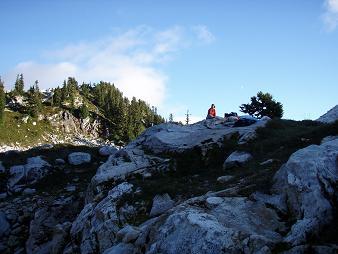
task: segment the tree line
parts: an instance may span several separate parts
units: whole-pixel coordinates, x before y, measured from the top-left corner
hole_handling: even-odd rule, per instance
[[[57,107],[69,110],[75,116],[79,118],[84,119],[89,117],[93,118],[99,115],[106,119],[105,130],[108,134],[109,138],[117,142],[127,142],[135,138],[148,127],[165,122],[165,119],[157,113],[157,108],[151,106],[144,101],[133,97],[130,101],[114,84],[107,82],[100,82],[96,84],[86,83],[79,85],[75,78],[71,77],[64,81],[62,85],[52,90],[52,97],[44,102],[42,102],[43,96],[41,92],[37,80],[26,92],[24,88],[24,79],[21,73],[16,79],[13,90],[6,94],[4,90],[4,85],[0,77],[0,120],[3,121],[4,110],[6,103],[6,98],[10,100],[19,96],[25,99],[26,105],[23,111],[33,117],[37,117],[42,111],[43,105]],[[83,103],[76,103],[79,98]]]

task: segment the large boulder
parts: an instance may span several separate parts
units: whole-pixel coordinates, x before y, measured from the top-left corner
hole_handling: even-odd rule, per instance
[[[170,123],[157,125],[148,129],[134,141],[126,147],[136,146],[138,145],[153,153],[158,154],[169,152],[181,152],[189,150],[195,147],[199,147],[203,150],[206,149],[215,144],[221,145],[224,138],[230,138],[233,134],[238,134],[241,141],[239,142],[244,143],[254,138],[255,138],[255,130],[260,127],[264,127],[269,120],[267,117],[249,126],[241,127],[230,127],[223,124],[223,120],[219,120],[213,121],[213,127],[211,128],[208,120],[204,120],[195,124],[183,126]]]
[[[116,147],[112,146],[104,146],[99,149],[99,154],[102,156],[107,156],[115,154],[118,150]]]
[[[147,170],[155,167],[159,170],[166,167],[168,160],[159,157],[147,155],[144,154],[143,150],[135,148],[131,148],[127,149],[126,148],[121,150],[110,156],[106,162],[99,167],[95,176],[93,177],[92,182],[95,186],[102,183],[107,182],[112,180],[123,179],[127,176],[133,173],[141,173]]]
[[[251,201],[246,198],[237,197],[233,198],[213,197],[204,196],[199,198],[194,198],[168,211],[167,213],[146,222],[140,226],[141,232],[134,244],[134,249],[129,253],[139,253],[142,249],[147,253],[199,253],[260,253],[266,253],[278,243],[282,240],[282,236],[277,232],[283,232],[284,226],[277,214],[274,210],[267,207],[261,203]]]
[[[113,246],[116,241],[116,235],[121,228],[121,224],[123,224],[123,220],[121,219],[124,214],[119,211],[118,202],[133,191],[133,185],[126,182],[123,182],[112,189],[104,199],[97,204],[89,203],[86,205],[72,225],[71,232],[72,243],[79,243],[79,247],[82,253],[102,253],[107,249]]]
[[[4,234],[5,234],[9,231],[10,227],[10,225],[7,220],[6,217],[5,213],[1,212],[0,213],[0,238],[2,238]]]
[[[317,121],[325,123],[332,123],[338,120],[338,105],[337,105],[331,109],[326,113],[320,117],[315,121]]]
[[[39,181],[50,173],[52,169],[51,165],[47,162],[43,160],[40,156],[29,158],[27,160],[27,164],[23,165],[12,166],[9,171],[9,175],[8,184],[9,189],[14,189],[14,186],[19,184],[24,186],[37,183]]]
[[[174,202],[167,193],[166,194],[160,195],[156,195],[153,200],[152,208],[150,212],[150,216],[153,217],[161,214],[170,209],[174,206]]]
[[[69,231],[72,225],[69,220],[73,220],[78,211],[79,202],[71,197],[63,198],[56,199],[50,207],[44,207],[37,209],[32,220],[31,220],[29,228],[29,236],[26,245],[26,252],[29,254],[58,253],[62,253],[67,243],[69,236]]]
[[[323,143],[321,146],[315,145],[311,145],[292,154],[287,163],[281,167],[274,177],[275,183],[272,189],[274,193],[283,196],[290,212],[296,221],[292,226],[290,231],[285,238],[285,241],[293,245],[298,245],[307,241],[308,237],[319,235],[323,228],[331,223],[336,215],[333,205],[338,199],[336,188],[338,181],[338,139]]]
[[[68,160],[69,164],[77,166],[85,163],[90,163],[91,159],[91,155],[89,153],[79,152],[75,152],[68,155]]]
[[[230,155],[225,161],[223,165],[223,168],[226,169],[238,166],[242,166],[243,165],[253,158],[251,154],[246,152],[240,151],[236,151],[230,154]]]

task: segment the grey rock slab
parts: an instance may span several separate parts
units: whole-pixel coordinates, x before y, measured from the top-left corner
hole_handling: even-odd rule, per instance
[[[2,238],[4,234],[6,234],[9,230],[10,229],[10,225],[7,220],[6,217],[5,213],[4,213],[0,211],[0,238]]]
[[[240,151],[236,151],[230,154],[230,155],[225,161],[223,165],[223,168],[226,169],[238,166],[242,166],[243,165],[247,162],[253,158],[251,154],[246,152]]]
[[[296,221],[292,226],[290,231],[285,238],[285,241],[295,246],[306,242],[308,235],[314,234],[318,234],[322,228],[331,223],[334,217],[334,209],[330,200],[337,198],[335,191],[335,187],[338,181],[338,167],[337,163],[338,151],[338,139],[324,143],[321,145],[312,145],[299,150],[290,156],[289,160],[278,171],[274,177],[273,193],[284,196],[290,212]]]
[[[126,195],[133,193],[133,185],[126,182],[122,182],[107,193],[109,194],[97,204],[89,203],[86,205],[73,223],[70,231],[71,237],[73,242],[78,242],[81,253],[95,253],[99,252],[102,253],[107,249],[113,246],[116,241],[115,235],[121,228],[119,215],[117,204]]]
[[[261,166],[268,165],[273,163],[276,161],[273,159],[270,159],[266,160],[260,163]]]
[[[8,194],[4,192],[5,193],[0,193],[0,200],[6,199],[8,195]]]
[[[127,225],[122,228],[122,229],[117,232],[117,239],[125,243],[129,243],[135,241],[138,237],[141,231],[140,229],[134,226],[128,225]]]
[[[183,126],[170,123],[162,124],[149,128],[134,141],[130,143],[127,147],[134,147],[138,145],[156,154],[159,153],[174,151],[172,152],[180,152],[191,149],[196,146],[203,148],[205,146],[207,147],[212,144],[221,143],[224,137],[230,137],[234,134],[238,133],[240,137],[241,137],[249,132],[251,136],[257,128],[265,126],[268,119],[263,119],[252,125],[244,127],[232,127],[224,126],[222,120],[215,121],[212,128],[208,128],[209,121],[205,120],[191,125],[185,125]]]
[[[25,188],[23,191],[23,194],[27,195],[31,195],[35,193],[36,191],[36,189],[29,188]]]
[[[282,236],[277,231],[285,226],[284,225],[274,210],[266,207],[264,204],[253,202],[245,198],[221,198],[222,202],[215,206],[205,208],[206,198],[201,197],[189,200],[171,210],[163,215],[141,225],[142,231],[134,246],[140,249],[145,248],[147,253],[190,253],[194,254],[215,253],[257,253],[261,250],[271,249],[274,245],[282,240]],[[148,238],[148,244],[143,244],[139,240]]]
[[[323,138],[321,142],[321,144],[322,144],[326,142],[332,141],[336,139],[338,139],[338,135],[336,136],[328,136]]]
[[[227,182],[235,177],[230,175],[224,175],[226,176],[221,176],[217,178],[217,181],[221,183],[223,183]]]
[[[206,199],[206,203],[209,208],[211,208],[215,206],[219,205],[223,202],[223,198],[219,197],[209,197]]]
[[[135,249],[133,245],[130,244],[120,243],[119,244],[112,247],[103,252],[103,254],[138,254],[137,250]]]
[[[64,159],[58,158],[56,159],[55,160],[55,165],[56,165],[60,166],[65,164],[66,163]]]
[[[336,121],[337,119],[338,121],[338,105],[335,106],[326,113],[320,117],[315,121],[317,121],[325,123],[332,123]]]
[[[154,167],[152,166],[164,164],[167,161],[158,157],[134,154],[136,153],[133,153],[139,149],[122,149],[113,155],[109,156],[108,160],[98,168],[96,175],[93,177],[92,182],[95,185],[112,180],[123,179],[128,175],[136,172],[141,173],[149,168]]]
[[[104,146],[99,149],[99,154],[102,156],[107,156],[115,154],[118,150],[116,147],[112,146]]]
[[[90,163],[91,159],[91,155],[89,153],[79,152],[75,152],[68,155],[68,160],[69,164],[77,166],[85,163]]]
[[[165,212],[170,209],[174,206],[174,202],[167,193],[162,195],[157,195],[154,197],[152,207],[150,212],[150,216],[152,217],[157,216]]]
[[[22,184],[21,188],[28,184],[34,184],[46,176],[51,172],[52,168],[50,164],[42,159],[41,159],[40,155],[36,157],[28,158],[26,164],[24,165],[19,165],[11,167],[9,171],[10,176],[8,180],[8,184],[10,189],[15,189],[15,185],[20,184]]]
[[[24,165],[16,165],[18,166],[14,166],[10,167],[9,172],[10,178],[9,176],[8,183],[9,187],[13,187],[13,186],[21,181],[23,181],[25,177],[25,169]]]

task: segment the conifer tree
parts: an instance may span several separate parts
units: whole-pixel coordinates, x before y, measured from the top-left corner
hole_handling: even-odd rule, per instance
[[[19,96],[17,95],[23,96],[24,94],[24,81],[23,74],[18,74],[15,82],[13,93],[15,96]]]
[[[258,91],[257,96],[255,96],[251,97],[251,103],[246,104],[242,104],[240,107],[240,111],[260,118],[264,116],[267,116],[271,118],[281,118],[283,115],[283,105],[279,102],[277,102],[274,100],[272,95],[268,93],[264,93],[260,91],[259,93]]]
[[[53,102],[52,101],[53,106],[56,106],[61,107],[62,105],[62,89],[61,89],[58,87],[54,89],[54,92],[52,100]]]
[[[6,94],[4,88],[4,84],[0,76],[0,125],[3,121],[4,117],[4,112],[6,100]]]
[[[82,95],[87,98],[89,99],[90,93],[92,88],[90,84],[83,83],[80,88],[81,90]]]
[[[37,117],[42,108],[42,96],[39,89],[37,80],[35,83],[35,85],[31,86],[28,92],[28,113],[33,117]]]
[[[169,121],[171,124],[174,120],[173,119],[173,114],[171,112],[169,115]]]
[[[188,125],[190,121],[190,115],[192,114],[189,114],[189,110],[187,110],[186,117],[186,125]]]
[[[64,80],[61,90],[61,102],[63,102],[67,99],[68,95],[67,85],[65,80]]]

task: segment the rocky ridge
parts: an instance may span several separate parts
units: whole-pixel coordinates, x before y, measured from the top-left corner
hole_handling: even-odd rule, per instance
[[[232,174],[243,169],[250,160],[238,160],[229,168],[222,169],[222,164],[236,156],[230,154],[236,150],[229,151],[220,164],[220,175],[213,180],[225,175],[224,170],[228,172],[227,177],[220,181],[222,187],[219,191],[212,190],[191,198],[169,196],[167,193],[154,193],[149,198],[144,184],[152,180],[154,176],[159,175],[181,174],[180,161],[191,161],[193,155],[198,155],[205,162],[225,144],[236,141],[237,147],[243,147],[257,138],[257,129],[265,126],[269,120],[265,118],[255,124],[244,127],[233,127],[224,125],[222,119],[214,121],[204,121],[188,126],[181,126],[173,124],[162,124],[148,129],[134,141],[120,150],[107,148],[96,152],[110,157],[100,165],[88,184],[78,195],[67,191],[61,195],[52,199],[38,195],[33,196],[34,204],[26,213],[26,217],[19,219],[27,223],[18,223],[17,207],[32,200],[29,196],[17,196],[15,202],[1,202],[0,221],[4,229],[0,232],[8,242],[0,242],[0,250],[5,253],[15,252],[40,253],[216,253],[267,253],[284,251],[286,253],[304,253],[316,250],[335,253],[338,249],[337,245],[320,239],[321,233],[326,230],[333,230],[329,226],[337,220],[336,211],[338,198],[336,192],[338,177],[338,140],[333,135],[320,145],[310,145],[292,154],[286,163],[274,174],[272,187],[265,193],[250,191],[248,195],[242,195],[242,190],[249,187],[251,175],[238,178]],[[276,163],[277,159],[263,160],[262,167]],[[24,239],[18,239],[17,234],[25,235]],[[85,163],[96,163],[93,158]],[[189,177],[192,179],[200,177],[196,174]],[[11,218],[11,214],[17,214],[15,219]],[[19,245],[25,240],[25,246]],[[44,177],[36,179],[43,181]]]

